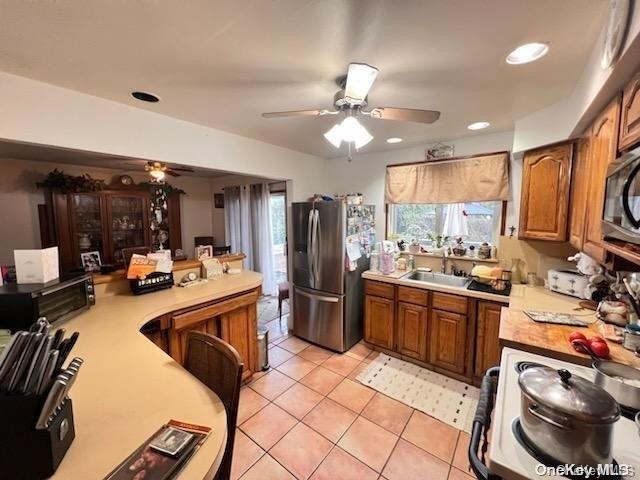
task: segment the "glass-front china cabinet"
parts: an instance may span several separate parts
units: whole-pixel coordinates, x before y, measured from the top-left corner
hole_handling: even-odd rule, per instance
[[[41,231],[49,234],[42,236],[43,247],[57,245],[60,251],[61,270],[65,272],[82,268],[81,254],[91,252],[99,252],[102,265],[111,264],[118,268],[123,268],[123,248],[148,246],[153,250],[159,249],[161,240],[163,249],[170,249],[174,254],[176,249],[181,248],[180,201],[178,193],[166,194],[158,206],[158,188],[150,188],[145,185],[122,186],[118,184],[113,184],[103,190],[83,193],[64,193],[48,190],[45,196],[46,204],[40,207],[45,214],[40,215]]]

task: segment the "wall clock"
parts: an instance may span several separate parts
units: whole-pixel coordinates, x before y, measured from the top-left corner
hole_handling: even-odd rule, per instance
[[[119,177],[119,181],[122,185],[126,186],[130,186],[133,185],[133,180],[131,176],[127,175],[122,175]]]
[[[624,43],[626,36],[630,6],[630,0],[610,0],[609,5],[608,19],[605,28],[601,61],[601,67],[604,69],[610,68],[615,63]]]

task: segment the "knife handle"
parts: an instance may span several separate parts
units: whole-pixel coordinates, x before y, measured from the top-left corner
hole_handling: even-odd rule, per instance
[[[45,401],[35,426],[36,429],[42,429],[46,428],[47,423],[55,408],[60,395],[63,393],[67,383],[60,379],[56,379],[53,384]]]
[[[44,394],[47,390],[50,384],[57,362],[59,354],[59,350],[50,351],[44,368],[42,369],[38,383],[38,387],[37,391],[38,395]]]

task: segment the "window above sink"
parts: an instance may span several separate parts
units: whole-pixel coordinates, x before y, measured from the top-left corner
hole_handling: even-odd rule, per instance
[[[462,204],[388,204],[387,229],[389,238],[401,238],[407,241],[417,239],[422,245],[435,246],[433,240],[437,236],[448,236],[445,227],[447,216],[466,214],[468,233],[464,238],[465,245],[479,245],[485,241],[495,246],[499,238],[502,212],[502,201],[488,201],[486,202],[470,202]],[[449,223],[456,223],[457,219],[450,219]]]

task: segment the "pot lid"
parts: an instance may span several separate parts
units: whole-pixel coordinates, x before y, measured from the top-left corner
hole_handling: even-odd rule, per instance
[[[601,387],[579,376],[571,374],[567,369],[556,370],[550,367],[540,366],[530,368],[521,373],[518,380],[523,393],[538,404],[582,423],[595,424],[611,423],[617,421],[620,416],[620,410],[619,406],[613,397]]]

